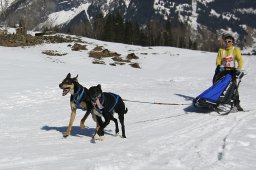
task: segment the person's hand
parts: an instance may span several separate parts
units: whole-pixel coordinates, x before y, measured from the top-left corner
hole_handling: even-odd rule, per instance
[[[237,76],[240,75],[241,72],[240,69],[236,69],[236,74]]]
[[[221,65],[219,67],[219,71],[221,72],[225,70],[225,67]]]

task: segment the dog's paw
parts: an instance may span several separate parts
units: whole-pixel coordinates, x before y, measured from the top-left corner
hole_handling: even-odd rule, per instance
[[[100,137],[97,133],[92,137],[94,140],[98,140]]]
[[[104,136],[100,136],[96,133],[93,137],[93,140],[98,140],[103,141]]]
[[[84,123],[80,122],[80,128],[83,129],[86,127]]]
[[[66,133],[63,134],[63,137],[66,138],[70,135],[70,134],[66,132]]]

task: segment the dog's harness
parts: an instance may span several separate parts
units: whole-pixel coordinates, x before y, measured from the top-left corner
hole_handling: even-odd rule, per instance
[[[114,109],[120,98],[120,96],[113,93],[106,93],[111,95],[115,98],[115,102],[109,111],[110,112],[112,112]],[[103,106],[104,102],[104,93],[101,99],[99,99],[102,106]],[[100,114],[101,110],[104,110],[102,109],[96,108],[96,109]]]
[[[84,87],[83,89],[80,85],[79,88],[77,92],[73,95],[73,100],[75,104],[77,109],[80,109],[84,111],[85,109],[81,107],[80,106],[81,100],[85,97],[86,93],[84,91]]]
[[[110,94],[115,98],[115,102],[113,106],[109,111],[110,112],[112,112],[114,109],[119,100],[120,96],[112,93],[108,93]]]

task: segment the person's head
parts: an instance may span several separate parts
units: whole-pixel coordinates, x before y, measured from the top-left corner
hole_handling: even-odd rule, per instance
[[[224,40],[226,47],[231,47],[234,43],[234,37],[231,35],[225,35]]]

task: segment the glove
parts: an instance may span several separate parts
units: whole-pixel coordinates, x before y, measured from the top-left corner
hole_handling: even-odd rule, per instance
[[[221,72],[225,71],[225,67],[221,65],[219,68],[220,73]]]
[[[236,71],[236,75],[239,75],[241,72],[238,68]]]

